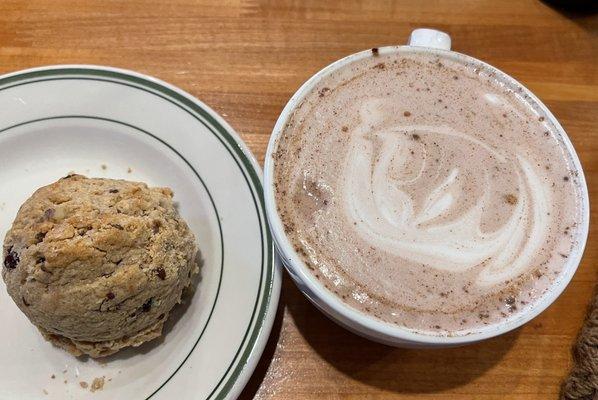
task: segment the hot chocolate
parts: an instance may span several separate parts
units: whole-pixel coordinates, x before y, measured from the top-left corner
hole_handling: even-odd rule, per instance
[[[400,51],[387,54],[373,51],[370,57],[359,59],[327,75],[311,90],[288,120],[274,152],[274,176],[276,204],[288,238],[313,275],[350,306],[388,322],[429,334],[462,334],[509,317],[534,304],[558,277],[576,243],[577,229],[581,216],[581,190],[571,158],[555,128],[522,91],[497,79],[491,69],[454,59],[441,58],[427,52]]]

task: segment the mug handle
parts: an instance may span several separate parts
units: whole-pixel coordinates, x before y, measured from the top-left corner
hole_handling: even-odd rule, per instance
[[[451,39],[449,35],[441,31],[437,30],[424,28],[413,30],[410,36],[408,44],[410,46],[426,47],[431,48],[445,50],[451,50]]]

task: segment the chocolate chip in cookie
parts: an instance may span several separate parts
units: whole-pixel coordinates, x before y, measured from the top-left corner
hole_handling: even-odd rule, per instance
[[[8,269],[15,269],[17,266],[20,260],[19,256],[14,250],[13,252],[13,247],[10,247],[6,256],[4,260],[4,266]]]
[[[151,298],[145,302],[142,306],[142,311],[145,312],[149,312],[152,306],[153,300],[153,298]]]
[[[42,243],[46,235],[46,232],[38,232],[35,236],[36,243]]]

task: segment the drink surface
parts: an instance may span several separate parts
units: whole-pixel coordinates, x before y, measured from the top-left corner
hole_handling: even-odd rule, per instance
[[[555,128],[519,88],[509,86],[480,64],[442,58],[423,52],[401,50],[392,54],[377,53],[351,63],[326,76],[309,92],[288,120],[273,155],[276,204],[286,233],[295,249],[315,277],[350,306],[388,322],[429,334],[462,334],[513,316],[537,302],[558,277],[576,245],[581,214],[581,191],[571,157]]]

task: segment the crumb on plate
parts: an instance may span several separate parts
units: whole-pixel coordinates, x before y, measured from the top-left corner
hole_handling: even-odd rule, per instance
[[[105,376],[101,376],[103,377],[95,377],[91,385],[90,391],[93,392],[97,391],[98,390],[102,390],[104,386],[105,380]]]

